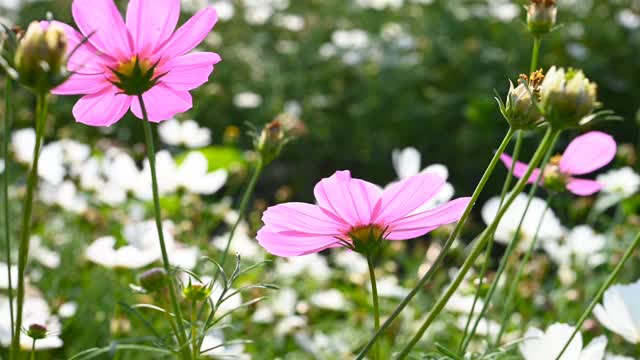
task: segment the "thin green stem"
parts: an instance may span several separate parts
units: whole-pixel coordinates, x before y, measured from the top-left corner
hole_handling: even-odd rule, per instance
[[[375,275],[375,271],[373,263],[371,256],[367,256],[368,265],[371,284],[372,297],[374,314],[374,326],[376,331],[378,331],[380,327],[380,320],[379,305],[377,287],[376,279]],[[381,360],[380,348],[380,344],[379,342],[375,344],[374,353],[374,360]]]
[[[532,255],[538,241],[539,232],[542,226],[544,219],[554,196],[550,196],[538,222],[534,236],[516,273],[515,278],[510,284],[511,284],[504,303],[504,307],[500,324],[500,328],[495,340],[494,346],[498,346],[506,328],[510,315],[512,309],[512,305],[517,294],[518,285],[524,273],[524,270]],[[523,214],[523,218],[527,215]]]
[[[13,114],[12,110],[11,99],[13,80],[8,76],[6,77],[5,100],[5,117],[3,139],[3,154],[5,163],[3,177],[3,201],[4,223],[5,257],[5,261],[7,265],[8,294],[9,300],[9,306],[11,330],[12,339],[14,335],[14,322],[13,299],[13,284],[11,270],[11,240],[9,214],[9,196],[10,166],[9,146],[12,118]]]
[[[535,72],[537,67],[539,56],[540,49],[541,45],[541,40],[539,37],[535,37],[534,39],[530,69],[530,73],[531,73]]]
[[[466,350],[468,344],[467,337],[472,338],[483,313],[481,312],[469,334],[469,327],[473,318],[478,300],[479,300],[485,276],[491,261],[492,250],[494,243],[494,237],[492,235],[487,245],[484,264],[479,275],[479,283],[465,327],[463,335],[458,350],[458,354],[462,355]],[[517,136],[512,159],[512,164],[505,179],[501,193],[498,211],[502,206],[511,183],[516,162],[518,159],[522,144],[523,135],[523,131],[519,131]]]
[[[17,302],[16,317],[14,332],[11,349],[11,359],[17,360],[19,356],[20,346],[20,337],[22,326],[22,317],[24,305],[25,289],[25,272],[28,259],[29,246],[31,234],[31,218],[33,206],[33,198],[37,187],[38,177],[38,167],[43,135],[45,127],[48,106],[46,93],[37,95],[36,114],[36,139],[34,148],[32,165],[28,177],[26,194],[24,199],[22,223],[20,236],[18,266]]]
[[[34,338],[32,342],[31,352],[30,357],[31,360],[35,360],[35,349],[36,339]]]
[[[632,243],[626,251],[622,258],[618,263],[609,277],[598,290],[595,296],[590,303],[581,316],[572,334],[561,351],[555,359],[555,360],[559,360],[566,350],[573,339],[580,330],[582,326],[602,297],[605,291],[611,286],[618,276],[624,266],[633,254],[640,246],[640,231],[636,236]]]
[[[191,330],[192,352],[192,357],[194,360],[198,358],[199,352],[198,342],[197,335],[197,302],[194,300],[191,305],[192,305],[191,314]]]
[[[499,147],[484,173],[474,192],[468,205],[453,231],[443,246],[442,250],[425,275],[421,278],[413,289],[409,292],[392,313],[370,339],[363,349],[361,350],[356,359],[362,360],[371,349],[375,342],[400,314],[408,304],[434,275],[446,257],[450,248],[462,229],[474,205],[492,174],[502,154],[510,142],[515,132],[511,127],[504,137]]]
[[[153,196],[155,220],[159,239],[164,269],[171,276],[168,276],[168,285],[171,303],[176,319],[178,330],[177,336],[179,343],[179,347],[183,348],[183,355],[186,359],[190,359],[188,347],[181,347],[187,340],[183,330],[183,319],[181,310],[177,295],[173,277],[166,247],[162,225],[160,201],[157,179],[156,167],[155,148],[153,134],[150,122],[149,123],[146,107],[142,95],[137,95],[143,115],[143,122],[146,141],[149,164],[151,175]]]
[[[414,336],[398,355],[398,359],[404,359],[430,326],[443,309],[450,298],[455,292],[476,260],[483,250],[500,221],[517,196],[524,188],[533,171],[541,161],[550,146],[552,141],[558,132],[549,128],[546,133],[533,158],[526,172],[516,185],[514,190],[510,195],[492,223],[482,234],[453,281],[442,296],[438,299],[422,325]]]

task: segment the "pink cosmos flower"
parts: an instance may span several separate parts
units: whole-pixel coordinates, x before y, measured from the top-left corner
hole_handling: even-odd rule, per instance
[[[321,180],[314,189],[317,205],[302,203],[285,203],[268,208],[263,215],[264,226],[257,234],[258,242],[269,252],[278,256],[297,256],[319,252],[325,249],[348,245],[353,237],[373,235],[384,240],[403,240],[419,237],[443,225],[458,221],[469,203],[471,198],[459,198],[427,211],[422,208],[445,185],[445,180],[432,173],[419,174],[393,184],[383,191],[373,184],[359,179],[352,178],[349,171],[338,171],[331,177]]]
[[[137,118],[142,118],[141,108],[136,96],[125,94],[122,89],[115,85],[119,80],[116,72],[129,76],[137,65],[142,71],[153,71],[154,84],[142,95],[151,122],[159,122],[170,118],[177,113],[185,112],[192,107],[192,99],[189,92],[205,83],[221,58],[218,54],[210,52],[191,52],[211,31],[217,20],[217,12],[211,7],[201,10],[175,31],[180,13],[180,0],[129,0],[125,22],[122,18],[113,0],[73,0],[72,13],[80,33],[66,24],[55,22],[64,29],[68,39],[69,58],[68,67],[75,74],[67,81],[52,92],[61,95],[84,95],[73,108],[73,115],[78,122],[93,126],[110,126],[122,118],[129,108]],[[83,38],[89,39],[83,44]]]
[[[600,169],[612,161],[617,151],[617,145],[615,141],[610,135],[597,131],[592,131],[577,137],[570,143],[564,153],[553,157],[543,172],[541,185],[555,191],[566,189],[579,196],[589,196],[599,191],[603,187],[597,181],[572,177],[576,175],[584,175]],[[526,172],[528,165],[517,161],[514,170],[514,176],[521,178]],[[509,169],[512,164],[512,158],[504,153],[500,158]],[[529,183],[534,183],[540,173],[540,169],[536,168],[528,180]]]

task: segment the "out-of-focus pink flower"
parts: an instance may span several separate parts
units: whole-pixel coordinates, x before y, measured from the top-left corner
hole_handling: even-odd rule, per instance
[[[52,91],[60,95],[84,95],[73,108],[74,117],[79,122],[93,126],[110,126],[122,118],[129,108],[137,118],[142,118],[141,107],[135,94],[125,94],[122,88],[115,85],[120,79],[116,73],[130,75],[136,66],[143,71],[152,71],[152,86],[144,92],[143,97],[150,121],[157,122],[169,119],[174,115],[186,111],[192,107],[192,99],[189,92],[205,83],[221,58],[218,54],[210,52],[191,52],[211,31],[217,20],[216,11],[211,7],[201,10],[175,31],[180,13],[180,0],[129,0],[125,22],[121,16],[113,0],[73,0],[72,14],[80,32],[65,24],[57,22],[65,31],[69,44],[69,70],[75,73],[68,81]]]
[[[258,241],[268,252],[280,256],[299,256],[349,244],[354,236],[373,234],[380,239],[389,240],[404,240],[419,237],[443,225],[455,222],[459,220],[471,198],[461,198],[453,200],[433,209],[422,211],[421,207],[437,194],[446,181],[435,174],[426,173],[407,178],[390,186],[382,192],[375,184],[352,178],[349,171],[338,171],[331,177],[321,180],[314,189],[317,205],[302,203],[287,203],[274,206],[266,210],[263,216],[264,226],[257,234]]]
[[[543,173],[541,185],[553,191],[565,189],[579,196],[588,196],[600,191],[602,185],[597,181],[572,177],[576,175],[584,175],[595,171],[607,165],[614,159],[617,149],[616,141],[610,135],[597,131],[592,131],[577,137],[570,143],[563,154],[552,158]],[[514,176],[521,178],[526,172],[529,165],[517,161],[514,170]],[[534,183],[540,174],[540,169],[536,167],[527,182]],[[500,157],[507,168],[511,168],[512,160],[510,156],[504,154]]]

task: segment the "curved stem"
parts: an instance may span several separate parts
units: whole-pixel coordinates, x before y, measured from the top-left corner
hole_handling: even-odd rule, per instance
[[[525,186],[533,171],[541,161],[551,144],[552,140],[557,137],[558,131],[549,128],[546,133],[533,158],[526,172],[516,185],[514,190],[496,216],[496,217],[489,227],[483,232],[464,263],[453,282],[449,286],[445,292],[437,301],[416,334],[403,349],[398,356],[398,359],[404,359],[437,317],[443,309],[481,253],[490,237],[496,229],[498,224],[515,199]]]
[[[514,280],[512,281],[505,301],[502,317],[500,325],[500,329],[495,340],[495,346],[499,345],[509,319],[509,314],[516,295],[519,282],[523,275],[526,264],[528,263],[537,244],[540,229],[541,229],[543,222],[552,200],[554,196],[550,196],[540,218],[539,222],[538,222],[534,236],[525,255],[520,264]],[[523,218],[527,215],[523,214]]]
[[[589,305],[584,311],[575,327],[574,331],[559,354],[554,360],[559,360],[566,350],[573,339],[581,328],[583,324],[591,313],[602,297],[604,293],[614,282],[626,263],[640,245],[640,232],[639,232],[621,259],[618,263],[609,277],[599,289]]]
[[[492,235],[487,245],[484,264],[479,275],[479,283],[465,327],[463,335],[458,350],[458,354],[464,354],[465,351],[470,340],[466,340],[472,338],[482,317],[483,312],[480,313],[476,320],[471,332],[469,332],[469,327],[473,318],[476,306],[479,299],[485,275],[488,270],[491,260],[492,251],[494,243],[494,237]],[[501,193],[498,211],[502,207],[508,190],[511,184],[516,163],[518,160],[522,144],[523,136],[523,131],[519,131],[517,136],[512,159],[512,164],[505,179]]]
[[[160,246],[164,269],[169,274],[168,279],[168,285],[171,303],[176,319],[178,330],[177,336],[179,343],[179,347],[183,348],[183,356],[187,359],[191,358],[187,347],[182,347],[186,342],[186,337],[183,330],[184,326],[182,314],[177,296],[173,277],[166,247],[162,225],[160,200],[157,180],[155,150],[153,135],[146,108],[142,95],[138,95],[138,99],[140,104],[143,116],[143,123],[150,169],[151,174],[154,209],[155,219]]]
[[[13,80],[8,76],[6,77],[5,100],[5,115],[3,139],[4,172],[3,177],[3,201],[4,223],[5,257],[5,261],[7,265],[8,294],[9,300],[9,307],[11,330],[12,339],[14,335],[14,322],[13,299],[13,284],[11,270],[11,240],[9,214],[9,189],[10,167],[9,147],[12,118],[11,96],[13,89]]]
[[[372,297],[373,303],[375,331],[379,330],[380,326],[379,304],[378,297],[377,286],[374,267],[373,262],[371,256],[367,256],[368,265],[371,284]],[[374,350],[374,360],[380,360],[380,343],[376,343]]]
[[[20,337],[22,326],[22,317],[24,305],[25,289],[25,271],[28,260],[29,246],[31,234],[31,218],[33,206],[33,198],[37,187],[38,177],[38,167],[43,135],[46,121],[48,105],[47,100],[47,93],[37,95],[36,116],[36,139],[33,154],[33,159],[27,182],[27,188],[24,200],[21,231],[19,247],[18,270],[17,299],[16,316],[14,332],[11,349],[11,359],[18,359],[20,348]]]
[[[433,276],[444,260],[448,253],[448,251],[459,234],[467,219],[474,205],[492,174],[502,154],[511,140],[515,132],[511,127],[504,137],[499,147],[484,173],[473,194],[470,202],[451,234],[443,246],[442,250],[432,265],[415,286],[400,303],[393,312],[370,339],[363,349],[361,350],[356,359],[362,360],[381,335],[399,315],[413,298],[425,285]]]

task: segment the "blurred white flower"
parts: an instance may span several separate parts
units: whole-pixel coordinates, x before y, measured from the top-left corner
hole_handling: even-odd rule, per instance
[[[609,353],[605,355],[605,360],[634,360],[633,358],[625,356],[611,354]]]
[[[606,236],[598,234],[588,225],[580,225],[573,228],[564,238],[564,242],[557,239],[546,241],[542,244],[543,248],[558,265],[570,267],[572,263],[578,265],[586,265],[590,267],[596,267],[606,261],[606,255],[604,252],[606,245]]]
[[[188,120],[181,122],[175,119],[170,119],[159,124],[158,131],[160,139],[166,144],[176,146],[184,146],[188,148],[199,148],[207,146],[211,143],[211,132],[209,129],[199,127],[198,123],[193,120]]]
[[[452,312],[464,314],[468,314],[472,312],[471,311],[475,297],[474,295],[466,295],[454,294],[450,299],[445,306],[445,310]],[[483,308],[484,302],[480,297],[476,303],[474,310],[474,314],[479,312]]]
[[[617,284],[612,286],[604,293],[602,305],[598,304],[594,309],[593,314],[603,326],[621,336],[626,340],[633,344],[640,344],[640,307],[638,302],[640,298],[640,281],[626,285]]]
[[[8,267],[6,263],[2,262],[0,262],[0,289],[8,289],[8,270],[9,272]],[[12,265],[11,268],[11,272],[12,286],[15,287],[17,282],[18,271],[18,267],[16,265]]]
[[[237,343],[225,344],[225,342],[223,334],[219,332],[214,332],[209,334],[205,335],[200,350],[202,355],[208,357],[212,357],[216,359],[224,359],[228,358],[244,360],[250,360],[251,356],[244,351],[244,345]]]
[[[314,294],[310,298],[310,303],[316,307],[323,309],[331,310],[336,311],[346,311],[350,309],[350,305],[345,298],[341,292],[336,289],[329,289],[327,290],[320,291]]]
[[[402,299],[409,293],[409,289],[404,288],[398,284],[397,278],[393,276],[386,276],[380,278],[376,281],[378,296],[382,298],[391,298]],[[371,292],[372,291],[371,284],[369,284],[367,289]]]
[[[58,185],[55,185],[46,181],[41,185],[41,189],[38,193],[40,198],[45,204],[52,205],[56,205],[72,213],[81,214],[87,211],[88,207],[88,203],[86,197],[78,193],[76,186],[73,182],[67,180]]]
[[[306,275],[318,281],[324,282],[329,279],[331,272],[326,260],[322,255],[316,254],[310,254],[302,256],[285,258],[277,258],[275,270],[277,276],[282,279],[290,281],[294,278],[302,275]]]
[[[262,25],[266,23],[276,11],[281,11],[286,9],[289,5],[289,0],[243,0],[245,19],[250,25]]]
[[[500,21],[505,22],[509,22],[518,17],[520,13],[520,6],[517,5],[509,1],[501,0],[490,0],[488,10],[490,16]]]
[[[233,102],[236,107],[245,109],[250,109],[259,107],[262,103],[262,97],[258,94],[251,92],[241,92],[234,96]]]
[[[250,232],[247,223],[243,221],[238,226],[236,230],[232,241],[229,248],[230,253],[235,253],[240,255],[242,259],[257,261],[263,260],[265,255],[264,251],[250,235],[249,237]],[[229,231],[214,237],[211,242],[214,247],[219,250],[224,251],[226,248],[230,233]]]
[[[280,316],[289,316],[295,314],[295,309],[298,299],[297,293],[294,289],[290,288],[284,288],[277,291],[274,295],[269,303],[271,309],[274,314]]]
[[[291,334],[307,326],[307,322],[306,318],[296,315],[291,315],[293,316],[288,316],[279,321],[275,327],[274,331],[277,336],[282,336]]]
[[[391,9],[398,9],[403,6],[404,0],[355,0],[355,3],[359,6],[363,8],[368,8],[378,10],[383,10],[388,8]]]
[[[275,17],[274,21],[275,25],[293,32],[298,32],[304,29],[305,24],[305,20],[302,16],[294,15],[286,14],[288,15],[283,15]]]
[[[5,169],[5,161],[4,159],[0,159],[0,173],[3,173]]]
[[[636,29],[640,27],[640,16],[634,12],[630,9],[624,9],[617,14],[617,20],[619,24],[628,29],[632,30]]]
[[[623,168],[610,170],[606,173],[597,176],[597,180],[603,187],[602,191],[606,193],[619,195],[622,198],[627,198],[637,193],[640,189],[640,175],[634,172],[634,170],[630,167],[625,167]]]
[[[500,325],[495,321],[482,318],[478,323],[475,333],[480,336],[489,336],[493,338],[496,337],[500,330]],[[461,330],[466,329],[468,318],[465,316],[458,318],[455,323],[456,327]],[[477,316],[474,316],[471,320],[470,326],[474,326],[473,325],[477,319]]]
[[[52,315],[48,303],[43,299],[38,297],[26,296],[24,303],[23,324],[27,327],[33,324],[43,325],[47,327],[47,337],[36,342],[36,350],[45,350],[63,347],[63,340],[58,336],[61,332],[61,325],[59,319]],[[11,344],[11,329],[9,299],[4,296],[0,296],[0,345],[6,347]],[[20,345],[23,350],[31,350],[33,340],[22,333],[20,337]],[[14,317],[15,315],[15,303],[14,305]]]
[[[545,241],[556,240],[564,235],[564,230],[560,222],[551,208],[547,209],[543,219],[542,215],[547,207],[546,202],[540,198],[534,197],[532,200],[523,222],[520,232],[520,249],[527,249],[534,237],[541,218],[542,222],[538,235],[538,243],[541,244]],[[495,240],[504,244],[508,243],[512,238],[524,213],[527,202],[527,196],[523,194],[519,194],[502,218],[495,232]],[[486,224],[491,224],[497,213],[500,201],[499,197],[493,197],[482,207],[482,218]]]
[[[369,276],[368,271],[368,264],[366,259],[360,254],[353,251],[334,251],[332,253],[335,264],[344,269],[349,280],[357,284],[363,284],[367,281]]]
[[[69,318],[73,317],[76,314],[78,306],[79,305],[75,302],[71,301],[69,302],[63,303],[58,309],[57,314],[62,318]]]
[[[566,324],[555,323],[547,328],[546,332],[536,328],[530,328],[526,333],[522,342],[518,347],[525,360],[555,359],[559,354],[569,339],[575,328]],[[604,357],[607,340],[605,336],[601,336],[593,339],[584,349],[582,335],[578,332],[569,345],[559,360],[602,360]]]
[[[339,48],[346,49],[362,49],[366,48],[369,44],[369,36],[367,32],[363,30],[357,29],[352,30],[337,30],[333,32],[332,37],[332,41],[335,46]]]
[[[30,257],[38,262],[47,268],[54,269],[59,267],[61,262],[60,255],[56,252],[49,249],[43,245],[42,240],[38,235],[32,235],[30,242],[29,251]]]
[[[351,356],[350,350],[350,345],[347,340],[340,336],[340,334],[335,334],[327,335],[319,331],[315,331],[312,335],[305,332],[300,332],[295,334],[294,337],[297,344],[308,353],[313,355],[317,359],[333,359],[337,358],[342,359],[349,359]]]
[[[144,267],[161,259],[161,251],[155,223],[154,221],[127,224],[122,232],[127,245],[116,248],[117,239],[111,236],[107,236],[96,239],[86,250],[85,254],[88,260],[97,264],[110,268],[125,268],[136,269]],[[195,268],[198,256],[198,247],[188,247],[176,242],[173,236],[173,224],[169,221],[165,221],[163,225],[164,239],[171,264],[187,269]]]
[[[433,164],[421,170],[421,155],[419,151],[412,147],[408,147],[401,150],[397,149],[393,150],[392,155],[393,166],[399,179],[402,180],[421,173],[432,173],[441,177],[442,179],[447,180],[449,175],[448,169],[443,164]],[[430,209],[440,205],[450,200],[454,194],[454,188],[450,183],[446,182],[440,191],[426,204],[415,211],[419,212]]]

